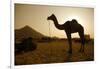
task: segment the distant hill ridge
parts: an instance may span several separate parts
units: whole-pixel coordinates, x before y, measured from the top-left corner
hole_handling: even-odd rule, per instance
[[[15,39],[19,39],[26,38],[30,37],[39,39],[46,36],[44,36],[44,35],[39,32],[38,32],[32,28],[27,25],[22,28],[20,29],[15,29]]]

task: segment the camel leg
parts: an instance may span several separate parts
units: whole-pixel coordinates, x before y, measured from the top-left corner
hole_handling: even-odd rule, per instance
[[[79,34],[81,41],[81,47],[79,51],[82,52],[84,52],[84,47],[85,41],[84,36],[84,32],[79,32]]]
[[[68,41],[69,45],[69,49],[68,53],[72,54],[72,45],[71,34],[67,34]]]

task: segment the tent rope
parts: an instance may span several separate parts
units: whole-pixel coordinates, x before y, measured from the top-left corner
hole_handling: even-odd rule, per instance
[[[49,36],[51,39],[51,33],[50,24],[50,20],[49,22]]]

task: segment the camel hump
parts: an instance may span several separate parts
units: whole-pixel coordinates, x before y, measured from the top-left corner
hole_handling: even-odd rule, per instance
[[[77,23],[79,22],[75,19],[72,19],[72,23]]]

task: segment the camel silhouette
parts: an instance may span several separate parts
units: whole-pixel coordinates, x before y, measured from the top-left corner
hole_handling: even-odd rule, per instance
[[[69,45],[69,49],[68,53],[71,54],[72,54],[72,45],[71,34],[74,33],[78,32],[79,35],[81,40],[81,47],[79,51],[80,52],[84,52],[84,46],[85,42],[84,35],[84,28],[78,23],[76,19],[72,19],[72,21],[67,21],[63,24],[62,25],[58,24],[58,21],[55,15],[53,13],[51,16],[47,17],[47,20],[52,20],[53,21],[56,28],[60,30],[64,30],[67,36]]]

